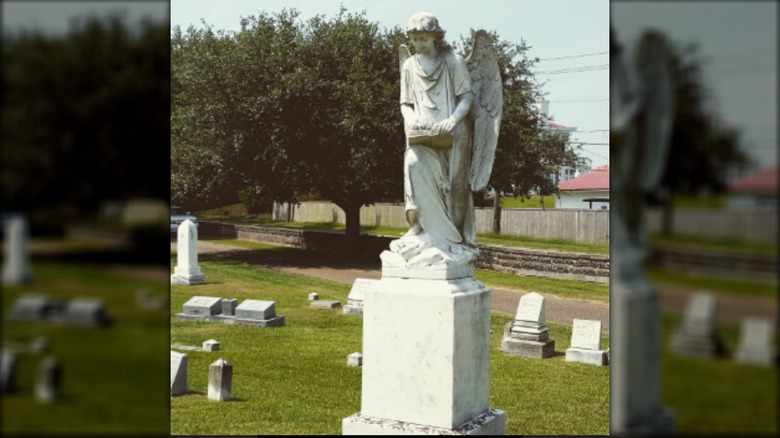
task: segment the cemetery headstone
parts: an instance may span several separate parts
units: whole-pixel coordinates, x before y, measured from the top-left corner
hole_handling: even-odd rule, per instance
[[[327,300],[315,300],[310,303],[310,307],[315,308],[320,308],[331,309],[339,307],[341,307],[341,303],[339,301]]]
[[[222,309],[222,314],[228,316],[235,316],[235,310],[237,306],[237,299],[222,299],[221,303]]]
[[[8,314],[8,320],[31,321],[44,321],[52,318],[56,318],[62,311],[64,304],[62,300],[44,295],[31,293],[20,296],[14,303]]]
[[[274,327],[284,325],[284,317],[280,315],[276,315],[275,305],[274,301],[255,300],[247,299],[236,307],[235,316],[235,323],[267,327]]]
[[[692,295],[687,304],[681,325],[678,328],[673,338],[672,345],[673,350],[679,354],[709,358],[723,356],[725,352],[725,348],[716,326],[716,299],[711,293],[699,292]]]
[[[355,366],[357,367],[362,366],[362,361],[363,357],[361,353],[359,352],[355,352],[350,354],[347,356],[347,365],[350,366]]]
[[[187,374],[188,356],[187,354],[171,351],[170,378],[170,386],[171,396],[185,395],[187,391]]]
[[[198,264],[197,246],[198,238],[197,228],[191,220],[186,220],[179,225],[177,233],[177,264],[171,277],[171,284],[196,285],[205,283],[205,275],[202,273]]]
[[[202,346],[203,351],[218,351],[220,347],[220,343],[215,340],[212,339],[205,341]]]
[[[139,308],[144,309],[155,310],[159,310],[168,309],[169,305],[169,299],[166,297],[153,297],[147,289],[143,289],[136,292],[136,303]]]
[[[54,402],[58,398],[61,384],[62,370],[60,363],[55,357],[47,357],[42,360],[39,370],[35,387],[35,396],[38,401],[46,403]]]
[[[361,278],[356,278],[353,284],[347,299],[347,303],[343,309],[343,313],[348,315],[361,316],[363,315],[363,298],[366,291],[378,287],[380,280]]]
[[[208,399],[216,401],[225,401],[230,399],[232,381],[233,365],[221,358],[210,365],[209,370]]]
[[[501,346],[501,350],[512,355],[543,359],[554,355],[555,349],[555,341],[549,338],[549,331],[545,323],[545,304],[543,296],[535,292],[531,292],[522,296],[520,300],[514,321],[506,324]]]
[[[90,326],[104,326],[110,324],[111,318],[107,315],[103,301],[98,299],[84,298],[77,298],[70,301],[63,312],[62,321],[70,324]]]
[[[16,377],[16,367],[17,361],[16,352],[6,348],[2,348],[1,354],[2,358],[0,364],[0,392],[7,393],[13,392],[16,388],[15,381]]]
[[[183,305],[183,313],[187,315],[195,315],[206,316],[219,314],[222,310],[222,299],[217,297],[203,296],[194,296]]]
[[[319,299],[319,294],[315,292],[310,292],[308,296],[309,301],[314,301]]]
[[[772,344],[773,338],[773,328],[770,320],[766,318],[753,317],[743,319],[741,325],[740,342],[737,350],[735,354],[735,358],[738,362],[759,364],[764,365],[773,365],[777,359],[777,354]]]
[[[579,362],[601,366],[608,365],[608,356],[607,351],[601,349],[601,321],[597,320],[591,320],[573,319],[571,345],[566,351],[565,361],[570,362]]]
[[[41,353],[45,352],[48,348],[48,338],[40,336],[32,339],[29,344],[29,350],[33,353]]]
[[[2,283],[7,285],[24,283],[32,281],[33,277],[30,269],[28,247],[27,249],[28,231],[27,220],[21,215],[14,215],[6,220],[4,234],[4,264],[2,274]]]

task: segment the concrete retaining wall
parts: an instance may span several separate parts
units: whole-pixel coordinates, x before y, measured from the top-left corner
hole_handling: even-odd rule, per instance
[[[608,284],[609,278],[609,256],[555,252],[480,245],[480,258],[476,264],[476,268],[489,269],[504,272],[551,278],[579,280]],[[270,227],[242,225],[211,221],[200,221],[199,235],[213,235],[260,242],[277,244],[333,254],[345,254],[348,248],[343,243],[344,235],[340,232],[289,229]],[[380,253],[388,248],[390,242],[395,237],[361,235],[359,244],[361,253],[368,257],[378,258]]]

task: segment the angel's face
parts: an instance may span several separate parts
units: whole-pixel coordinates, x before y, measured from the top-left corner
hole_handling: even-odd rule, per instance
[[[435,37],[434,33],[428,32],[415,32],[410,34],[410,39],[415,48],[416,52],[420,53],[424,55],[430,55],[435,53]]]

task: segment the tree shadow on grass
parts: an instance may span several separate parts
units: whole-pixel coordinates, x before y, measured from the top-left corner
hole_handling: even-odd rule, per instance
[[[212,262],[227,261],[266,266],[272,268],[293,267],[324,268],[340,270],[357,269],[381,269],[381,262],[378,256],[373,261],[371,257],[364,256],[342,255],[336,255],[323,252],[284,247],[249,250],[245,249],[227,250],[199,255],[199,260]]]

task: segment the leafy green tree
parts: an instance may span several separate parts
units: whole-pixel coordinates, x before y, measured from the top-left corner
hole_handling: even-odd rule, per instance
[[[726,176],[733,167],[744,168],[749,165],[749,159],[740,148],[740,134],[737,130],[718,124],[707,101],[707,90],[702,78],[702,69],[706,62],[698,56],[698,45],[666,44],[671,49],[670,60],[675,95],[674,118],[666,167],[660,183],[658,192],[651,196],[650,202],[660,202],[662,206],[662,232],[670,235],[673,231],[673,197],[678,196],[697,196],[703,192],[711,194],[725,193],[726,187]],[[656,32],[662,39],[666,37]]]
[[[568,145],[569,134],[565,132],[545,129],[536,110],[536,104],[541,100],[543,93],[540,86],[535,83],[532,69],[537,60],[527,58],[527,51],[531,48],[523,40],[519,45],[508,41],[501,41],[495,32],[488,33],[492,38],[498,54],[498,61],[503,83],[503,114],[494,163],[489,185],[495,191],[494,202],[494,232],[500,233],[500,197],[507,194],[524,198],[532,191],[544,196],[558,194],[556,182],[551,179],[550,175],[557,173],[561,166],[575,166],[579,146]],[[473,40],[473,36],[461,39],[464,49],[470,50]],[[467,50],[462,56],[468,56]]]
[[[64,35],[49,35],[36,30],[4,34],[2,49],[3,112],[2,121],[2,184],[4,209],[24,211],[30,214],[55,208],[67,208],[76,218],[95,211],[102,200],[144,196],[167,199],[169,195],[167,162],[159,160],[160,149],[166,147],[169,136],[170,62],[169,30],[167,25],[144,21],[138,29],[132,29],[117,16],[105,19],[88,18],[76,23]]]

